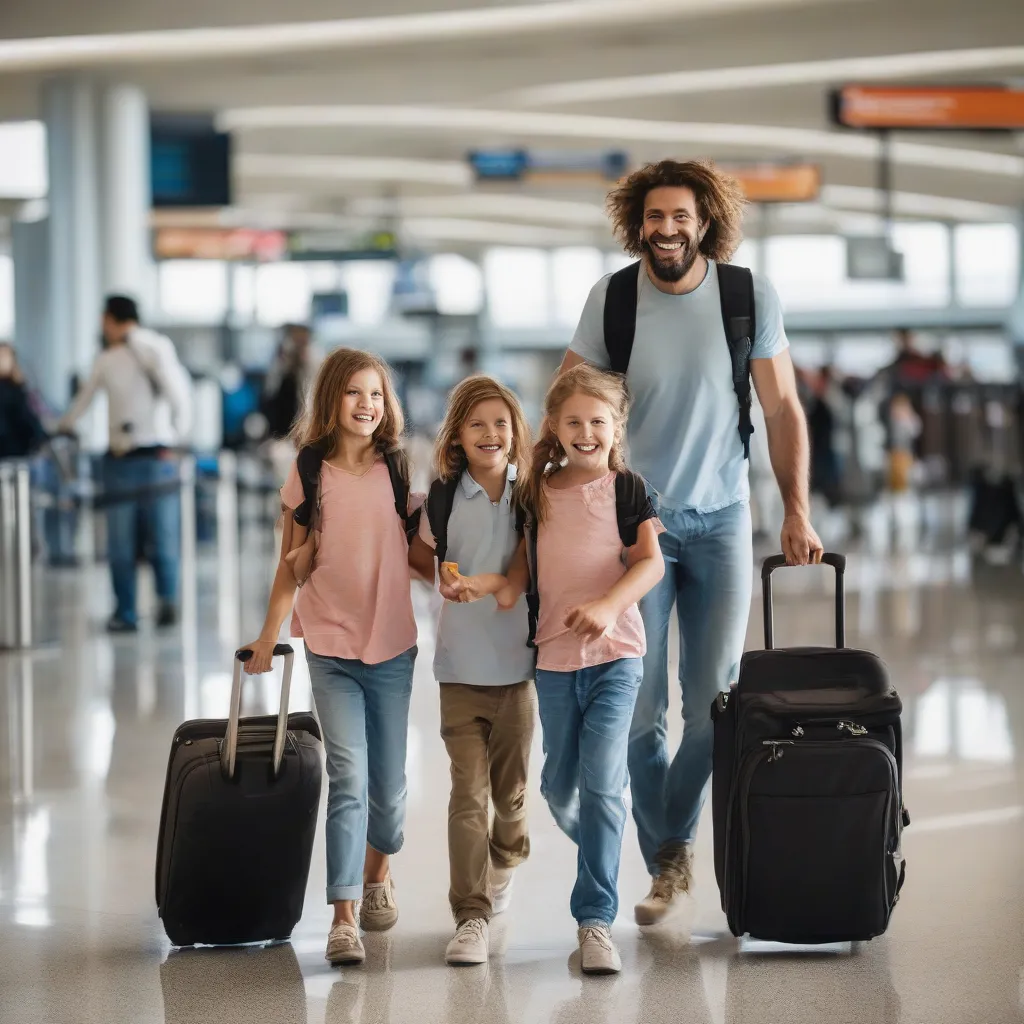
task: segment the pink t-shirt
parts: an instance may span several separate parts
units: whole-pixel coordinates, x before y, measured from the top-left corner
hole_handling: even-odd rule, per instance
[[[291,635],[303,637],[308,648],[316,654],[377,664],[400,655],[417,643],[417,629],[411,601],[411,576],[404,526],[398,516],[388,469],[381,458],[361,477],[324,463],[321,473],[321,533],[314,571],[297,594],[292,621]],[[280,494],[284,505],[293,510],[303,503],[303,490],[294,462]],[[410,495],[410,511],[422,504],[424,495]]]
[[[599,599],[627,572],[623,559],[624,548],[617,527],[614,472],[595,482],[561,490],[545,485],[547,512],[539,528],[537,543],[538,581],[540,612],[537,631],[538,669],[552,671],[575,671],[624,658],[640,658],[647,652],[645,632],[637,604],[630,606],[607,633],[597,640],[583,641],[563,624],[570,608]]]

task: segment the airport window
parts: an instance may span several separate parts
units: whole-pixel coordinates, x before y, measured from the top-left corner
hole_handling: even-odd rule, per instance
[[[558,324],[575,328],[588,295],[595,282],[604,275],[604,260],[598,248],[560,248],[552,253],[551,263],[555,319]]]
[[[256,268],[248,264],[234,264],[229,268],[232,275],[232,305],[231,314],[233,323],[237,326],[243,326],[252,324],[255,314],[256,278]]]
[[[342,280],[348,296],[348,313],[351,323],[362,326],[374,326],[386,320],[390,309],[392,292],[395,276],[395,264],[383,261],[354,261],[342,265]]]
[[[0,196],[6,199],[38,199],[47,196],[48,184],[46,138],[45,126],[39,121],[0,123]]]
[[[523,328],[547,327],[551,323],[550,281],[550,262],[548,253],[540,249],[520,248],[494,248],[487,251],[484,258],[484,274],[490,320],[496,327]]]
[[[256,285],[255,302],[256,322],[266,326],[275,326],[288,322],[305,322],[310,314],[312,292],[309,275],[305,266],[300,263],[269,263],[256,267]]]
[[[443,315],[474,315],[480,312],[483,304],[483,274],[478,264],[458,254],[438,254],[430,259],[428,273],[439,313]]]
[[[756,272],[760,272],[760,258],[761,248],[759,242],[751,239],[745,239],[739,246],[730,263],[745,267]]]
[[[227,311],[227,265],[221,261],[205,260],[171,260],[158,263],[158,302],[162,320],[171,323],[195,323],[210,324],[222,322]]]
[[[1013,303],[1019,286],[1020,266],[1020,246],[1017,227],[1008,224],[966,224],[957,226],[954,233],[954,242],[956,254],[956,301],[966,306],[1002,307]]]

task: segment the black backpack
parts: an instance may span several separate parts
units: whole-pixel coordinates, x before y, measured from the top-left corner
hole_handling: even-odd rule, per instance
[[[296,465],[303,491],[304,500],[294,513],[294,522],[308,528],[319,498],[319,482],[323,462],[326,457],[326,448],[324,444],[304,445],[297,454]],[[406,461],[400,451],[382,452],[390,476],[395,502],[395,509],[404,526],[407,542],[411,541],[418,531],[421,513],[421,509],[415,509],[411,515],[407,512],[410,492]]]
[[[643,479],[639,474],[626,470],[616,474],[615,486],[617,526],[623,547],[628,548],[636,544],[640,524],[657,516]],[[517,531],[526,538],[529,573],[529,588],[526,594],[529,618],[529,646],[535,646],[536,631],[539,618],[539,601],[537,559],[537,531],[534,517],[522,505],[517,503],[515,514]]]
[[[750,269],[726,264],[714,264],[718,275],[723,323],[731,357],[734,389],[739,403],[739,431],[745,458],[749,458],[750,438],[754,431],[751,416],[750,356],[756,331],[753,279]],[[604,305],[604,337],[612,371],[626,375],[635,338],[639,272],[642,264],[638,261],[611,275]]]

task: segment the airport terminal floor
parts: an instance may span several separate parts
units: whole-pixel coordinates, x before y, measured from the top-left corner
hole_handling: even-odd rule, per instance
[[[732,939],[720,908],[711,855],[711,820],[706,812],[698,841],[696,895],[684,914],[645,934],[632,922],[632,907],[648,888],[631,820],[627,825],[620,879],[621,911],[613,931],[624,958],[621,976],[595,979],[581,975],[568,899],[575,870],[575,850],[556,829],[537,789],[541,749],[538,729],[531,792],[532,857],[519,871],[511,910],[494,923],[489,965],[456,969],[442,962],[452,929],[447,906],[447,758],[440,738],[437,685],[432,678],[434,599],[417,584],[416,605],[420,626],[408,763],[410,797],[405,849],[392,862],[402,916],[392,932],[368,935],[365,966],[331,969],[322,959],[330,912],[324,902],[323,813],[301,922],[290,943],[270,948],[171,950],[154,907],[154,857],[168,744],[184,718],[226,715],[233,647],[257,630],[273,561],[268,538],[242,536],[244,559],[236,578],[216,548],[199,553],[196,608],[175,630],[109,638],[102,630],[109,592],[105,568],[39,571],[36,593],[39,644],[28,654],[0,654],[0,798],[0,1020],[5,1024],[208,1022],[392,1024],[724,1024],[872,1024],[876,1022],[1009,1024],[1024,1020],[1024,579],[1019,564],[992,565],[962,544],[956,504],[941,497],[909,508],[872,510],[859,541],[835,540],[848,552],[848,642],[882,654],[904,702],[906,801],[914,822],[903,836],[908,878],[887,935],[857,947],[793,948]],[[815,643],[830,635],[830,581],[825,568],[783,572],[777,585],[776,634],[781,644]],[[261,713],[275,704],[274,682],[267,677],[248,687],[245,710]],[[310,707],[308,681],[299,658],[291,707]],[[760,597],[753,596],[747,647],[760,647]],[[680,730],[677,694],[672,712],[672,742]]]

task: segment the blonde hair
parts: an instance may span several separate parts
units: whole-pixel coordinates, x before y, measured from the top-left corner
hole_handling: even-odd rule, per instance
[[[382,453],[403,453],[404,416],[394,385],[391,369],[385,361],[377,356],[361,350],[339,348],[329,355],[322,364],[316,378],[306,414],[293,430],[292,435],[297,448],[313,446],[320,448],[327,458],[337,449],[341,439],[340,411],[343,397],[354,375],[364,370],[375,370],[381,378],[384,401],[383,417],[373,436],[376,448]]]
[[[448,481],[458,476],[466,468],[467,459],[459,440],[459,434],[476,406],[487,400],[499,400],[507,406],[511,417],[512,439],[508,460],[521,473],[525,466],[531,444],[531,432],[520,402],[514,392],[502,383],[486,375],[475,375],[462,380],[449,394],[445,415],[433,448],[432,466],[435,476],[443,481]]]
[[[569,398],[580,394],[594,398],[608,405],[617,429],[617,437],[609,457],[609,468],[617,473],[626,470],[624,444],[629,402],[624,376],[598,369],[586,363],[581,363],[561,374],[550,387],[545,398],[545,416],[540,436],[534,448],[532,466],[522,491],[522,500],[537,522],[543,521],[546,510],[544,483],[547,477],[561,469],[566,456],[554,428],[562,406]]]

